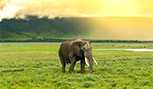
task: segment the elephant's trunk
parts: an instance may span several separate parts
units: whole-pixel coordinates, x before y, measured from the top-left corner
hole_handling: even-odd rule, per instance
[[[90,73],[94,72],[93,71],[93,61],[91,56],[89,59],[88,57],[90,68],[89,74]]]
[[[85,61],[88,66],[90,66],[90,71],[89,72],[90,74],[93,70],[93,59],[92,52],[91,51],[87,51],[84,53],[85,59]],[[89,64],[88,65],[87,58],[89,60]]]
[[[92,55],[92,52],[85,52],[85,61],[88,66],[90,66],[90,70],[89,73],[92,73],[93,71],[93,60],[96,64],[97,66],[98,64]],[[87,58],[89,60],[89,64],[88,65]]]

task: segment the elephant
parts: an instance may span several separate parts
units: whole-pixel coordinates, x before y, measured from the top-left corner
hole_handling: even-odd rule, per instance
[[[79,72],[84,73],[85,63],[85,61],[88,66],[90,65],[90,69],[89,73],[92,73],[93,71],[93,61],[98,65],[92,54],[92,47],[90,41],[85,41],[81,39],[76,39],[78,40],[69,40],[62,43],[59,49],[59,56],[62,66],[62,72],[65,73],[66,71],[65,72],[66,62],[67,64],[70,63],[69,73],[71,73],[74,69],[74,65],[75,67],[76,62],[80,60],[81,62],[81,71]],[[88,65],[87,59],[89,60],[89,64]]]

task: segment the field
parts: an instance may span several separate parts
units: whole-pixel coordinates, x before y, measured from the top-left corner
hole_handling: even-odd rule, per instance
[[[80,74],[80,62],[78,61],[72,74],[69,74],[68,71],[70,64],[66,65],[66,73],[62,73],[61,67],[62,68],[58,55],[58,50],[61,43],[0,43],[0,89],[21,89],[19,88],[28,89],[83,89],[85,88],[96,89],[94,88],[101,89],[153,89],[153,52],[139,52],[120,50],[95,50],[98,49],[153,49],[153,44],[149,43],[92,43],[93,53],[94,58],[95,58],[99,65],[97,66],[94,62],[94,70],[92,74],[89,74],[89,68],[86,64],[84,74]]]

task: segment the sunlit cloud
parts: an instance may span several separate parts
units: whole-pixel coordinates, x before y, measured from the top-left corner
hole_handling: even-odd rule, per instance
[[[34,15],[39,17],[43,17],[46,16],[50,18],[59,17],[95,17],[114,16],[133,17],[153,17],[153,4],[152,6],[153,0],[1,0],[0,3],[0,21],[4,18],[23,18],[27,15]]]
[[[20,6],[18,7],[16,6],[11,6],[9,5],[5,8],[4,8],[3,12],[0,12],[0,21],[4,18],[14,18],[15,17],[17,12],[24,7]]]

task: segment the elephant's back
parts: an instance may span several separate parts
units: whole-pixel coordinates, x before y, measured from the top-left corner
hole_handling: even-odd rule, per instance
[[[63,42],[60,47],[59,51],[64,52],[69,51],[71,46],[73,42],[72,40],[68,40],[68,41]]]

